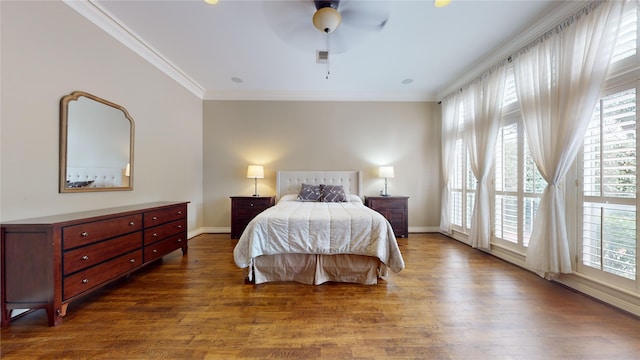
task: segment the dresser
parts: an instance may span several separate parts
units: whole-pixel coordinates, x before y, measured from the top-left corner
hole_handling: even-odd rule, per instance
[[[275,196],[231,196],[231,239],[238,239],[248,224],[256,215],[275,204]]]
[[[0,278],[2,291],[0,304],[2,313],[2,326],[10,325],[13,309],[46,309],[50,327],[60,324],[70,302],[130,273],[177,249],[182,249],[183,254],[187,253],[187,202],[156,202],[129,206],[6,222],[1,225],[1,249],[2,274]]]
[[[396,237],[408,237],[408,197],[400,196],[376,196],[372,197],[365,197],[365,205],[380,213],[389,221],[394,231]]]

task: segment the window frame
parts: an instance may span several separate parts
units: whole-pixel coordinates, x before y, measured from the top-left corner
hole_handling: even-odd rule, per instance
[[[640,241],[637,240],[640,233],[640,196],[636,193],[636,199],[626,198],[612,198],[604,196],[585,196],[584,193],[584,153],[581,149],[576,160],[578,186],[576,207],[577,230],[575,255],[575,262],[576,272],[621,288],[636,291],[640,291],[640,257],[638,256],[640,248]],[[583,250],[584,214],[584,203],[602,203],[606,204],[613,200],[616,204],[633,205],[635,202],[636,214],[636,274],[635,279],[629,279],[619,275],[592,267],[584,264]],[[636,76],[630,80],[625,74],[618,74],[611,76],[605,87],[601,93],[600,99],[628,90],[635,87],[636,93],[636,159],[640,153],[640,121],[640,75],[640,69],[635,69]],[[636,162],[636,177],[640,179],[640,163]],[[621,77],[625,78],[626,82],[623,79],[621,82]]]

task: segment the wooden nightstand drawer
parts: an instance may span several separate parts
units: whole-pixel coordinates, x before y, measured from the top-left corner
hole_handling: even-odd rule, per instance
[[[384,197],[383,195],[378,197],[365,197],[365,205],[379,212],[388,220],[392,227],[397,238],[398,237],[408,237],[408,197],[394,196]]]
[[[231,238],[239,238],[247,225],[256,215],[275,204],[275,197],[232,196],[231,199]]]

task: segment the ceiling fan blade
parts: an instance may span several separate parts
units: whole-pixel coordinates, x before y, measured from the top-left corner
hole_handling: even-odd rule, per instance
[[[309,0],[290,1],[263,1],[263,12],[265,16],[265,21],[276,35],[286,43],[300,50],[307,51],[317,48],[310,45],[321,33],[313,27],[312,18],[316,10],[313,1]]]
[[[360,29],[364,31],[379,31],[383,29],[389,19],[385,14],[374,13],[370,13],[366,14],[352,10],[346,10],[341,13],[343,19],[342,24],[343,25],[354,27]]]
[[[342,18],[342,24],[348,26],[360,29],[364,31],[378,31],[382,30],[389,20],[389,9],[386,1],[343,1],[340,5],[340,11]]]
[[[330,54],[340,54],[354,47],[365,39],[370,33],[381,30],[385,26],[388,19],[388,11],[386,1],[339,0],[338,10],[342,17],[342,24],[328,36],[315,28],[313,24],[313,16],[316,11],[316,3],[312,0],[271,0],[262,2],[266,22],[276,35],[287,44],[301,51],[329,50]]]

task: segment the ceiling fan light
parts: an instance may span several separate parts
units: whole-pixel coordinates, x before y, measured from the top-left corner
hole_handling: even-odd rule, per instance
[[[439,8],[440,7],[444,7],[448,5],[452,1],[450,0],[434,0],[434,6]]]
[[[341,22],[341,16],[339,12],[335,9],[331,7],[324,7],[319,9],[314,13],[313,18],[313,23],[315,27],[322,32],[326,33],[330,33],[337,29]]]

